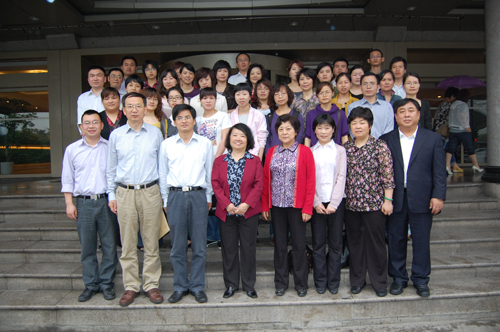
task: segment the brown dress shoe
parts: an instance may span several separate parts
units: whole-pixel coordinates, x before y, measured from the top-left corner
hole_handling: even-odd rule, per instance
[[[129,305],[134,302],[134,300],[139,294],[140,293],[129,290],[126,290],[123,295],[119,302],[120,306],[124,307]]]
[[[149,298],[152,303],[159,304],[163,302],[164,300],[163,295],[162,297],[161,293],[158,288],[153,288],[146,292],[146,296]]]

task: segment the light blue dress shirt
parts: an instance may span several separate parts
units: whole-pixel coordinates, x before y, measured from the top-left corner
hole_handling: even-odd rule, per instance
[[[109,141],[109,152],[107,169],[108,195],[108,201],[116,200],[115,192],[119,183],[133,185],[146,184],[155,181],[159,179],[158,166],[158,155],[163,138],[160,130],[156,127],[144,122],[138,133],[127,124],[116,129],[111,133]]]
[[[371,136],[372,136],[378,139],[382,135],[391,131],[394,129],[394,113],[392,105],[386,101],[377,99],[375,103],[371,104],[364,98],[350,104],[348,108],[348,117],[353,109],[360,106],[365,107],[371,109],[374,117],[373,125],[371,129]]]

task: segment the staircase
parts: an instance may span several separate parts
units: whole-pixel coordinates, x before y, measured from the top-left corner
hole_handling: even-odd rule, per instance
[[[27,190],[1,196],[0,203],[0,331],[208,331],[277,330],[326,331],[346,329],[354,331],[425,331],[437,326],[462,327],[461,331],[500,331],[500,213],[497,209],[497,199],[484,196],[482,183],[449,184],[445,206],[442,213],[434,218],[431,241],[432,269],[429,298],[419,298],[411,285],[399,296],[376,297],[369,284],[360,295],[352,296],[349,291],[348,269],[343,270],[339,295],[324,294],[320,296],[315,292],[312,273],[309,277],[309,294],[304,298],[299,298],[293,289],[293,276],[289,291],[282,298],[274,295],[273,247],[268,244],[269,224],[260,224],[257,254],[257,284],[258,299],[250,299],[241,291],[228,300],[222,298],[224,288],[220,250],[215,247],[207,248],[206,291],[209,299],[208,303],[198,304],[191,295],[176,304],[153,305],[142,293],[129,308],[121,308],[117,302],[123,291],[121,270],[119,264],[115,283],[117,300],[105,301],[100,293],[84,304],[76,300],[84,287],[81,277],[80,250],[75,223],[66,217],[63,195],[57,193],[57,182],[53,182],[54,189],[45,194],[40,191],[34,194]],[[166,299],[173,290],[173,271],[169,261],[170,242],[168,235],[160,250],[163,271],[159,287]],[[407,250],[411,258],[411,241]]]

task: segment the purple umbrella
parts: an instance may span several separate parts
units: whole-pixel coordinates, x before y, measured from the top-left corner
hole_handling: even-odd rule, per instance
[[[486,86],[485,82],[477,78],[471,76],[465,75],[456,75],[458,76],[453,76],[445,79],[439,83],[436,87],[436,89],[446,89],[449,87],[455,87],[459,89],[473,88],[482,87]]]

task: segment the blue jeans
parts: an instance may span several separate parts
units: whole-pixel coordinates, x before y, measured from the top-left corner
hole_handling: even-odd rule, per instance
[[[452,156],[451,160],[450,165],[453,165],[457,163],[456,161],[455,152],[451,153],[452,155]],[[444,148],[446,152],[446,149],[449,144],[448,143],[450,142],[444,142]]]
[[[457,148],[460,143],[462,144],[469,155],[473,155],[475,154],[475,150],[472,139],[472,134],[469,132],[464,132],[456,133],[450,132],[449,135],[449,139],[448,146],[446,150],[447,153],[454,154]]]
[[[207,229],[207,240],[210,241],[221,241],[221,238],[219,226],[219,220],[220,219],[215,216],[210,216],[209,214],[208,218]]]
[[[190,290],[194,292],[203,290],[205,286],[205,275],[207,232],[207,222],[208,208],[206,194],[205,190],[183,192],[179,191],[170,191],[168,196],[167,211],[167,217],[171,231],[172,250],[170,256],[171,261],[174,271],[174,291],[185,291]],[[192,242],[191,244],[192,254],[190,279],[188,276],[188,245],[187,243],[188,235]]]
[[[116,246],[116,234],[117,228],[116,215],[112,213],[108,206],[107,198],[101,198],[96,200],[77,198],[77,219],[76,224],[81,246],[81,257],[83,281],[87,288],[96,291],[114,287],[114,280],[116,272],[116,266],[118,262]],[[102,252],[102,259],[99,271],[99,266],[97,256],[97,234],[99,234]]]

